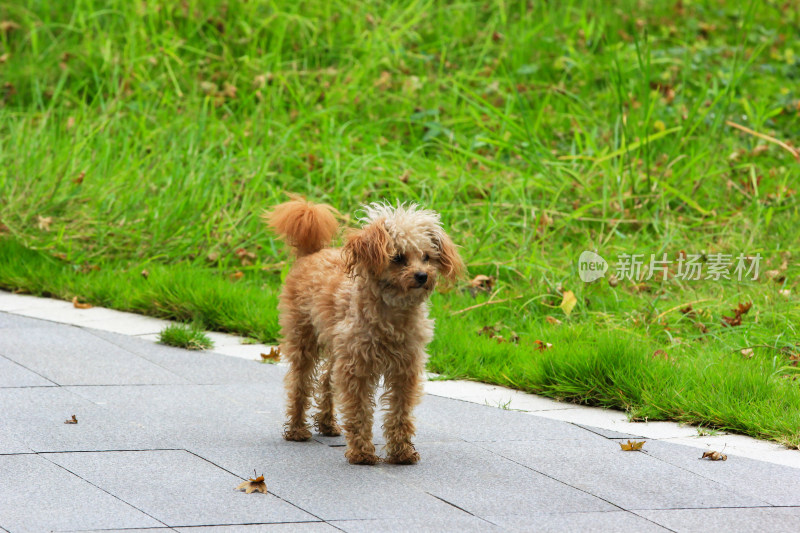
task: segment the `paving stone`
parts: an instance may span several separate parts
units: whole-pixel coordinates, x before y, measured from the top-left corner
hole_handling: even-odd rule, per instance
[[[318,519],[271,494],[246,494],[234,488],[243,480],[187,451],[150,451],[52,454],[49,458],[93,484],[172,527],[182,526],[304,521],[314,521]]]
[[[185,448],[191,446],[246,446],[274,442],[283,442],[282,435],[283,407],[282,402],[268,401],[271,393],[268,385],[252,385],[230,385],[206,386],[195,385],[171,386],[69,387],[69,390],[94,403],[102,406],[122,419],[139,425],[150,438],[148,448]]]
[[[37,297],[29,295],[15,294],[6,291],[0,290],[0,311],[8,311],[45,306],[54,301],[50,299]]]
[[[1,432],[0,430],[0,455],[13,454],[33,453],[32,449],[21,441],[11,436],[5,426]]]
[[[495,406],[487,406],[433,396],[427,396],[425,402],[419,406],[416,412],[417,417],[426,424],[437,429],[440,433],[470,442],[493,441],[512,441],[516,440],[584,438],[602,440],[600,436],[573,425],[516,411],[499,409]]]
[[[800,508],[796,507],[774,508],[743,508],[700,509],[653,510],[637,511],[638,514],[675,532],[698,533],[705,533],[711,531],[723,531],[727,533],[749,533],[757,531],[786,532],[793,532],[800,531]]]
[[[421,444],[417,446],[422,459],[414,468],[390,468],[385,471],[392,478],[412,485],[476,516],[483,517],[492,514],[512,514],[524,509],[528,512],[545,511],[557,512],[598,511],[613,510],[617,508],[600,499],[575,489],[523,466],[492,453],[491,445],[484,449],[469,443],[439,443],[435,444]]]
[[[185,528],[176,528],[176,531],[183,533],[193,533],[197,532],[204,533],[292,533],[296,532],[303,533],[332,533],[340,530],[324,522],[295,522],[293,523],[261,524],[233,525],[225,526],[212,526]]]
[[[254,361],[245,360],[215,353],[211,351],[193,351],[162,345],[135,337],[96,330],[86,330],[94,335],[140,356],[155,364],[172,372],[195,384],[264,383],[274,384],[275,389],[283,390],[282,380],[285,369]]]
[[[75,327],[57,328],[29,328],[17,330],[4,330],[0,338],[0,354],[16,362],[58,384],[65,385],[157,384],[162,383],[187,383],[184,379],[130,352]]]
[[[581,424],[573,424],[591,432],[602,436],[609,439],[642,439],[645,438],[639,435],[623,433],[608,429],[600,428],[595,427]]]
[[[0,311],[0,329],[15,329],[32,328],[55,327],[59,327],[59,325],[51,322],[21,316]]]
[[[312,442],[244,448],[191,449],[194,453],[240,476],[252,476],[253,470],[264,475],[269,491],[324,520],[373,519],[393,519],[417,516],[446,519],[463,517],[466,513],[404,482],[402,474],[392,465],[361,466],[348,464],[340,449],[331,448]],[[389,476],[385,472],[395,469],[395,475]],[[399,467],[410,470],[416,467]]]
[[[149,527],[164,525],[151,517],[38,455],[0,455],[0,524],[14,532],[37,532],[53,530],[70,530]]]
[[[349,533],[372,533],[378,531],[384,533],[403,533],[412,531],[416,533],[434,533],[461,532],[468,533],[501,532],[505,530],[480,518],[464,515],[465,516],[443,519],[439,519],[435,517],[423,517],[408,519],[339,521],[330,522],[338,528]]]
[[[608,511],[606,512],[546,513],[535,513],[520,515],[509,515],[489,516],[485,518],[507,531],[534,531],[538,533],[556,533],[590,531],[594,533],[617,533],[623,531],[634,531],[638,533],[665,533],[669,530],[641,517],[627,511]]]
[[[649,455],[708,479],[712,480],[729,489],[776,506],[800,506],[800,469],[787,467],[750,459],[729,455],[727,461],[712,461],[700,459],[704,450],[688,448],[680,445],[654,441],[647,444]]]
[[[541,441],[493,443],[491,447],[493,452],[557,479],[571,486],[599,497],[625,510],[644,509],[695,508],[729,506],[757,506],[766,505],[763,500],[734,492],[718,483],[683,469],[671,465],[641,452],[623,452],[616,441],[603,439],[599,442],[591,442],[585,439],[580,441]],[[696,450],[687,447],[687,453],[694,454]]]
[[[24,387],[47,386],[56,386],[56,384],[29,370],[23,366],[0,355],[0,388],[7,387]]]
[[[25,451],[33,450],[39,452],[78,451],[116,449],[138,449],[154,447],[156,441],[143,423],[127,413],[117,413],[96,404],[64,388],[58,387],[37,387],[33,388],[12,388],[0,389],[0,403],[3,407],[1,426],[2,434],[25,446]],[[79,424],[64,424],[74,413]]]

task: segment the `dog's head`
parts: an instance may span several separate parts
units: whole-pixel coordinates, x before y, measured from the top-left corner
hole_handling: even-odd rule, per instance
[[[396,305],[412,305],[420,302],[430,294],[440,275],[452,283],[464,270],[464,265],[452,241],[442,228],[439,215],[433,211],[421,209],[415,205],[393,207],[383,203],[374,203],[364,207],[363,227],[350,233],[343,250],[346,266],[351,275],[361,276],[376,283],[385,302]]]

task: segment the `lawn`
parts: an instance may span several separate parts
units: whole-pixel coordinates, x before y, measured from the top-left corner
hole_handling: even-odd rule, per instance
[[[0,287],[170,318],[271,342],[277,337],[277,295],[289,258],[258,217],[293,191],[338,207],[346,224],[362,203],[383,199],[418,202],[440,212],[470,271],[459,285],[432,298],[437,327],[428,368],[445,376],[497,383],[569,401],[624,409],[635,420],[679,420],[800,446],[800,300],[798,290],[800,156],[797,148],[800,120],[800,11],[784,0],[742,1],[422,1],[320,2],[21,0],[0,3]],[[583,251],[595,251],[610,264],[605,276],[592,283],[582,282],[578,259]],[[701,270],[700,280],[679,276],[690,261]],[[639,274],[623,268],[633,254],[642,254]]]

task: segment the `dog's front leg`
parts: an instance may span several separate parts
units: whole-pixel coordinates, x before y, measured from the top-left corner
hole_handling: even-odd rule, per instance
[[[375,465],[379,460],[372,439],[373,414],[375,405],[374,398],[375,389],[377,384],[377,375],[366,368],[361,364],[357,364],[346,356],[336,358],[334,369],[334,381],[337,394],[337,402],[343,414],[347,446],[345,456],[351,464]]]
[[[423,395],[421,362],[416,362],[407,366],[402,365],[385,374],[384,381],[386,390],[381,400],[388,408],[384,420],[384,433],[386,440],[387,457],[386,462],[397,464],[414,464],[418,462],[420,457],[411,440],[415,434],[415,425],[412,413],[413,409],[420,401]]]

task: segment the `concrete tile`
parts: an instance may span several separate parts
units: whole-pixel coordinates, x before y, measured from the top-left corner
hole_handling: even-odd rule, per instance
[[[417,445],[418,450],[422,458],[419,464],[412,468],[394,467],[386,469],[386,474],[396,480],[401,480],[474,515],[484,517],[493,514],[514,514],[523,509],[527,512],[547,511],[553,512],[600,511],[616,510],[616,508],[600,499],[563,484],[540,473],[492,453],[492,444],[484,449],[469,443],[437,443]]]
[[[130,313],[125,313],[109,310],[105,310],[115,315],[115,316],[98,320],[88,320],[79,324],[85,327],[129,335],[157,334],[173,323],[172,322]]]
[[[18,294],[14,294],[0,289],[0,311],[7,311],[23,309],[28,309],[38,307],[46,307],[57,301],[47,298],[43,298],[30,295]]]
[[[579,424],[573,424],[591,432],[599,435],[609,439],[643,439],[644,437],[640,435],[623,433],[612,430]]]
[[[404,533],[412,531],[416,533],[437,533],[460,532],[469,533],[500,532],[505,530],[485,520],[465,514],[463,517],[454,517],[443,519],[421,517],[415,518],[384,520],[370,520],[336,521],[331,523],[342,530],[351,533],[372,533],[378,531],[385,533]]]
[[[94,335],[126,350],[135,353],[141,357],[195,384],[222,384],[271,383],[276,390],[283,390],[282,381],[285,369],[253,361],[247,361],[207,351],[194,351],[162,345],[138,338],[114,333],[95,330],[86,330]]]
[[[705,533],[711,531],[723,531],[727,533],[748,533],[759,531],[789,532],[800,531],[800,508],[754,508],[744,509],[740,508],[656,510],[637,511],[638,514],[675,532],[698,533]]]
[[[718,461],[700,460],[703,451],[674,444],[657,441],[647,443],[647,453],[651,456],[708,479],[712,480],[733,491],[777,506],[800,506],[800,469],[772,464],[760,461],[728,455],[728,461]]]
[[[210,385],[111,387],[68,387],[70,391],[112,412],[119,419],[139,424],[151,438],[149,447],[162,448],[185,448],[191,446],[241,446],[258,445],[277,441],[282,442],[283,404],[281,391],[268,384],[248,384],[244,385]]]
[[[710,450],[724,450],[727,455],[747,458],[800,469],[800,450],[792,450],[773,442],[759,440],[748,436],[732,434],[719,434],[721,435],[707,436],[681,437],[670,439],[664,439],[663,442],[686,445],[705,451]]]
[[[556,410],[574,408],[574,404],[565,403],[539,396],[494,385],[463,380],[441,381],[425,381],[425,390],[427,394],[492,406],[506,405],[511,409],[529,411]]]
[[[0,403],[3,407],[2,434],[12,440],[9,452],[20,448],[12,443],[21,443],[26,451],[32,450],[40,452],[115,449],[137,449],[154,447],[156,440],[148,431],[142,420],[138,419],[135,413],[127,413],[107,409],[61,387],[38,387],[34,388],[12,388],[0,389]],[[64,424],[74,413],[79,424]],[[0,437],[0,450],[4,446],[2,437]]]
[[[262,344],[241,344],[237,345],[223,345],[217,346],[211,351],[221,354],[253,361],[261,361],[261,353],[269,353],[270,349],[270,346]]]
[[[158,521],[40,456],[34,455],[9,455],[0,457],[0,524],[14,532],[33,532],[61,530],[128,528],[162,526]]]
[[[416,516],[447,519],[464,516],[464,512],[405,483],[400,467],[391,477],[385,473],[392,469],[392,465],[359,466],[347,464],[341,449],[327,447],[313,442],[243,448],[199,448],[190,450],[224,468],[241,476],[253,475],[253,469],[264,474],[269,491],[324,520],[375,519],[395,519]],[[409,470],[416,467],[404,467]]]
[[[623,452],[615,441],[603,439],[599,442],[565,440],[557,443],[550,441],[512,442],[492,443],[491,450],[495,453],[536,470],[627,510],[642,509],[696,508],[728,506],[755,506],[766,505],[763,500],[737,493],[713,481],[669,464],[641,452]],[[649,450],[648,442],[644,447],[645,451]]]
[[[86,309],[76,308],[72,302],[52,299],[44,299],[30,307],[16,310],[16,314],[32,318],[73,325],[80,325],[88,322],[109,319],[114,317],[120,312],[98,307],[93,307]]]
[[[7,387],[25,387],[48,386],[56,386],[56,384],[29,370],[21,365],[0,355],[0,388]]]
[[[427,396],[415,413],[421,426],[426,425],[451,438],[456,438],[471,442],[486,441],[505,441],[514,440],[586,438],[599,440],[603,438],[576,426],[520,412],[433,396]]]
[[[222,526],[210,526],[186,528],[176,528],[176,531],[183,533],[292,533],[296,532],[303,533],[332,533],[340,530],[324,522],[319,521],[317,522],[300,522],[286,523],[264,524],[246,524]]]
[[[15,329],[32,328],[53,327],[57,327],[60,325],[47,321],[24,317],[14,314],[0,311],[0,329]]]
[[[580,425],[585,425],[609,430],[625,434],[638,435],[651,439],[658,439],[680,437],[690,437],[698,434],[694,427],[681,425],[670,422],[652,422],[640,423],[628,422],[626,415],[622,412],[608,409],[581,406],[570,409],[547,411],[539,411],[530,415],[534,416],[569,422]]]
[[[18,363],[52,381],[62,385],[160,384],[167,383],[188,383],[184,379],[130,352],[103,340],[79,328],[73,327],[58,328],[32,328],[4,331],[0,338],[0,355]]]
[[[187,451],[152,451],[52,454],[48,458],[104,490],[170,526],[215,525],[250,523],[312,521],[316,518],[271,494],[246,494],[234,489],[243,480]]]
[[[665,533],[669,530],[655,524],[646,519],[626,511],[608,511],[606,512],[545,513],[538,513],[510,515],[486,516],[487,519],[507,531],[518,531],[522,532],[533,531],[540,533],[556,533],[590,531],[594,533],[617,533],[623,531],[634,531],[638,533]]]
[[[21,441],[11,436],[8,431],[4,429],[4,431],[0,431],[0,455],[12,454],[33,453],[32,449]]]

